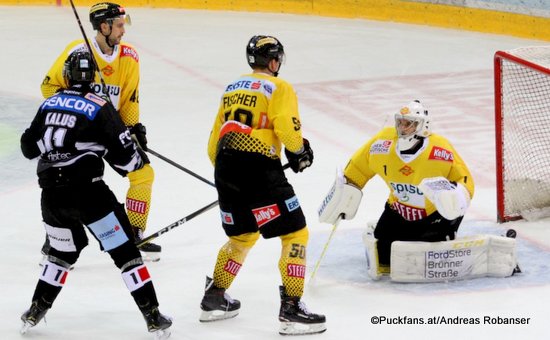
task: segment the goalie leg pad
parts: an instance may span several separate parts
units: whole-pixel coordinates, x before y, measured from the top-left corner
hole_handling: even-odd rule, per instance
[[[367,265],[368,275],[374,280],[379,280],[382,276],[386,276],[389,272],[389,266],[381,266],[379,263],[377,245],[377,240],[374,236],[373,231],[374,228],[371,229],[369,225],[366,232],[363,235],[363,242],[365,246],[365,253],[367,261]]]
[[[450,281],[488,276],[493,277],[507,277],[512,275],[517,264],[515,244],[515,239],[490,235],[478,235],[457,239],[452,241],[434,242],[421,242],[399,241],[393,241],[391,255],[391,280],[398,282],[437,282]]]

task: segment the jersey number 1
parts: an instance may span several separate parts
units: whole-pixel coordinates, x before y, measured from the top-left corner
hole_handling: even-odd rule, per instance
[[[46,130],[42,139],[46,152],[52,151],[54,147],[59,148],[63,147],[64,143],[64,139],[67,132],[67,128],[56,128],[50,125]]]

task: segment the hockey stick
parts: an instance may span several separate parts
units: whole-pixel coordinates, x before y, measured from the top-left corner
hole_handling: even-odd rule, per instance
[[[103,89],[103,92],[110,103],[113,104],[107,89],[107,87],[102,75],[99,69],[99,66],[96,60],[86,34],[82,25],[78,14],[75,7],[73,0],[70,0],[70,2],[73,12],[75,16],[89,53],[98,75]]]
[[[183,224],[197,216],[205,212],[218,205],[219,202],[217,200],[199,209],[185,217],[165,227],[143,239],[138,242],[136,242],[136,246],[139,247],[150,241],[171,230]]]
[[[321,262],[324,257],[327,250],[330,242],[336,230],[338,225],[343,218],[343,214],[340,214],[337,219],[335,223],[334,223],[330,234],[328,239],[325,244],[323,249],[318,259],[310,276],[309,282],[310,284],[313,280],[319,267]]]
[[[89,42],[87,36],[81,23],[81,21],[75,7],[73,0],[70,0],[70,3],[78,24],[86,45],[91,57],[92,61],[99,76],[101,84],[103,88],[103,92],[107,95],[108,100],[112,105],[112,101],[108,93],[107,89],[106,84],[100,71],[98,65],[96,61]],[[213,183],[193,172],[187,169],[171,160],[148,148],[148,152],[161,159],[193,176],[210,185],[215,187],[214,183]]]
[[[196,178],[214,187],[216,185],[212,182],[199,175],[192,171],[186,168],[166,157],[153,150],[150,148],[148,148],[148,152],[162,160],[179,169]]]
[[[75,16],[86,45],[91,56],[92,61],[99,76],[101,84],[103,88],[103,92],[107,95],[108,100],[112,105],[112,101],[108,93],[107,89],[106,84],[100,71],[98,63],[96,61],[89,42],[86,34],[81,23],[81,21],[75,7],[73,0],[70,0],[71,7]],[[173,161],[163,156],[155,151],[148,148],[148,152],[172,165],[182,170],[204,182],[212,186],[216,185],[210,181],[187,169]]]
[[[196,178],[207,184],[211,185],[213,188],[216,185],[212,182],[194,172],[190,170],[170,159],[149,148],[148,147],[148,152],[160,159],[179,169]],[[289,162],[283,166],[284,171],[285,170],[290,167],[290,166]]]
[[[139,247],[150,241],[171,230],[183,224],[197,216],[209,210],[219,204],[218,200],[217,200],[203,207],[192,213],[175,222],[144,238],[138,242],[136,242],[136,246]],[[283,166],[283,169],[287,169],[291,166],[288,163]]]

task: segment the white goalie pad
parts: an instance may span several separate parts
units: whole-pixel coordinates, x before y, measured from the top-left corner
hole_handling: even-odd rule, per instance
[[[516,250],[516,240],[512,238],[490,235],[478,235],[457,239],[452,241],[432,242],[414,242],[396,241],[392,243],[391,256],[391,280],[397,282],[435,282],[450,281],[483,277],[507,277],[512,275],[517,265]]]
[[[427,178],[423,179],[419,185],[420,189],[435,206],[437,210],[445,219],[452,220],[464,215],[470,204],[471,197],[467,189],[462,184],[458,183],[455,185],[451,183],[445,178],[440,176],[440,177]]]
[[[329,192],[324,199],[318,210],[319,222],[324,223],[335,224],[339,217],[342,215],[342,219],[350,220],[355,216],[362,198],[362,191],[358,188],[350,184],[347,184],[341,169],[338,169],[334,183]]]
[[[367,270],[368,276],[374,280],[378,280],[381,278],[381,274],[379,270],[379,265],[377,247],[377,240],[374,236],[373,232],[374,228],[369,225],[366,231],[363,235],[363,242],[365,246],[365,252],[367,263]]]

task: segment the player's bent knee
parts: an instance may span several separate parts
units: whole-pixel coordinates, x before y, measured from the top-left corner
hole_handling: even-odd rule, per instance
[[[297,231],[288,234],[282,235],[280,236],[283,246],[284,246],[291,243],[298,243],[303,245],[307,245],[309,237],[309,232],[307,226],[306,226],[301,229]]]
[[[127,176],[130,182],[130,185],[135,186],[133,185],[148,184],[152,184],[154,181],[155,174],[153,169],[149,164],[145,164],[141,169],[128,173],[128,175]]]
[[[229,239],[231,243],[235,246],[243,248],[249,248],[253,247],[256,242],[259,238],[260,234],[257,232],[253,233],[247,233],[235,236],[230,236]]]

